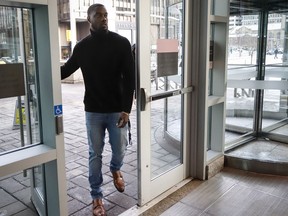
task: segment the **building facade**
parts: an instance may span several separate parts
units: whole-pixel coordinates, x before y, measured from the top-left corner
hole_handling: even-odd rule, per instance
[[[136,20],[135,15],[136,7],[135,0],[113,0],[109,2],[101,0],[82,0],[78,1],[58,0],[58,8],[59,30],[61,52],[60,54],[62,63],[64,63],[71,54],[71,51],[77,42],[89,34],[89,24],[87,21],[87,10],[90,5],[96,3],[100,3],[104,4],[108,12],[108,20],[109,29],[116,32],[130,40],[131,46],[136,43]],[[163,38],[167,37],[161,23],[165,23],[164,17],[166,12],[165,8],[166,0],[154,0],[150,2],[152,7],[151,25],[152,27],[151,31],[154,36],[152,40],[152,46],[156,46],[156,40],[159,36]],[[177,21],[182,19],[181,6],[179,6],[179,0],[174,0],[169,2],[169,5],[172,5],[172,9],[168,10],[169,16],[169,38],[176,38],[180,40],[182,36],[181,33],[182,24]],[[82,81],[82,76],[80,70],[65,80],[65,82],[73,83],[75,82]]]

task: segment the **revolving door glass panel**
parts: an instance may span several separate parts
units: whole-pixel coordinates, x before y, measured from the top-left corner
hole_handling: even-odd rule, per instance
[[[230,16],[230,22],[228,50],[227,84],[226,101],[226,118],[225,147],[227,147],[236,140],[239,140],[247,136],[253,132],[254,118],[255,89],[245,87],[246,83],[245,82],[256,80],[258,73],[258,65],[257,58],[259,58],[259,53],[257,53],[259,32],[259,14],[255,11],[253,14],[240,16]],[[253,17],[253,25],[250,25],[248,20],[251,21],[251,17]],[[242,23],[240,26],[238,22]]]
[[[268,20],[267,35],[265,71],[265,83],[272,85],[270,89],[264,89],[262,124],[262,132],[269,136],[273,136],[273,139],[279,141],[287,143],[288,137],[288,81],[287,83],[288,75],[288,13],[269,13]]]
[[[252,1],[256,4],[253,7],[245,1],[236,1],[230,0],[230,23],[228,53],[229,53],[228,62],[227,82],[226,131],[225,148],[232,148],[235,144],[237,145],[259,137],[271,139],[281,142],[287,143],[287,92],[288,86],[287,82],[288,30],[288,21],[287,16],[288,6],[285,1],[269,1],[261,3],[257,1]]]

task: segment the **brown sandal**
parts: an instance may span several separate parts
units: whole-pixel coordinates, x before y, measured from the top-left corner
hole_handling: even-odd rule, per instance
[[[92,201],[92,206],[93,216],[106,216],[106,213],[103,202],[102,203],[102,199],[96,199]]]

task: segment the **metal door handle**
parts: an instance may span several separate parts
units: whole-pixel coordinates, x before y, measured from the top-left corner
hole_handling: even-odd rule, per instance
[[[145,111],[146,107],[147,99],[146,89],[145,88],[141,88],[140,91],[140,109],[141,111]]]
[[[180,89],[169,91],[164,92],[152,95],[149,97],[149,101],[153,101],[158,100],[165,98],[166,98],[178,95],[183,94],[189,93],[193,91],[193,87],[191,86],[189,87],[188,87]]]

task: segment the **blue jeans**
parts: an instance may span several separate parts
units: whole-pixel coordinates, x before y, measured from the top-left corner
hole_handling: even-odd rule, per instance
[[[88,139],[89,149],[89,181],[91,189],[91,193],[92,199],[103,198],[101,186],[103,182],[102,169],[102,155],[104,147],[105,141],[105,134],[107,129],[109,136],[109,142],[111,146],[112,154],[110,165],[110,171],[112,172],[117,171],[121,168],[128,143],[127,134],[127,125],[123,128],[118,128],[116,125],[120,117],[120,113],[100,113],[86,112],[86,123]]]

